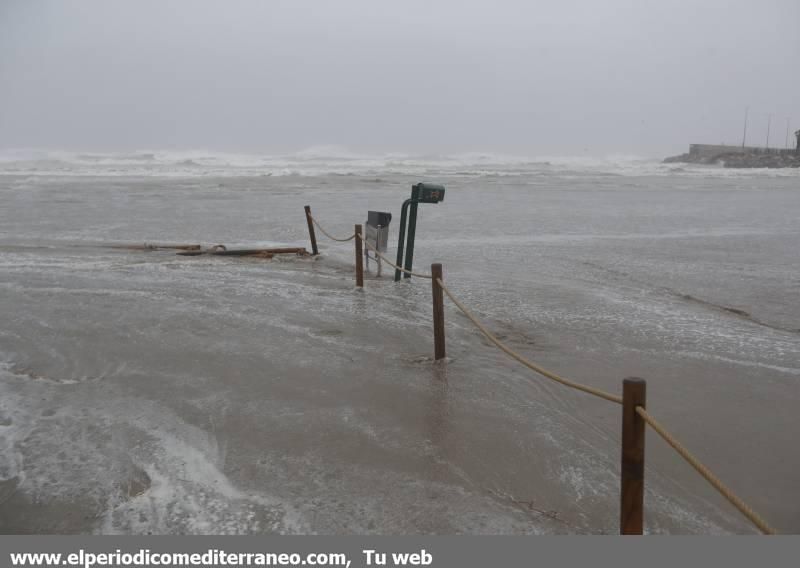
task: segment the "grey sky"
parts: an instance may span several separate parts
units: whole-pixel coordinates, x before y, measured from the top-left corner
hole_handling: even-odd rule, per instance
[[[491,151],[545,155],[622,153],[656,155],[682,152],[690,141],[741,143],[743,110],[750,104],[750,143],[764,144],[768,112],[773,114],[771,141],[784,144],[787,117],[792,117],[793,130],[800,127],[800,2],[796,0],[733,0],[651,1],[647,0],[467,1],[202,1],[52,2],[0,0],[0,147],[31,147],[85,150],[204,149],[257,152],[290,151],[321,144],[338,144],[362,151],[448,152]]]

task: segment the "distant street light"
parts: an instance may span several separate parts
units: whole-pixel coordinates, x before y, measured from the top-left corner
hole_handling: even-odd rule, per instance
[[[746,143],[747,125],[748,120],[749,106],[747,106],[745,111],[744,124],[744,131],[743,135],[742,148],[745,148]]]
[[[769,114],[768,117],[767,133],[766,140],[766,149],[769,149],[769,139],[770,135],[771,119],[772,114]]]

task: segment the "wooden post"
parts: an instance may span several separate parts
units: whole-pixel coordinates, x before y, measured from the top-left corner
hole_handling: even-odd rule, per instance
[[[363,261],[362,242],[361,238],[362,232],[362,224],[355,224],[355,250],[356,272],[356,285],[363,288]]]
[[[646,381],[639,378],[628,378],[623,381],[622,435],[621,470],[620,533],[621,535],[643,535],[644,464],[645,460],[645,432],[646,424],[635,410],[638,405],[646,409]]]
[[[442,264],[436,263],[431,265],[432,283],[433,313],[435,360],[439,360],[446,357],[444,321],[444,313],[443,292],[442,287],[438,284],[437,279],[443,279]]]
[[[311,216],[310,206],[306,205],[304,208],[308,226],[313,255],[318,255],[319,253],[317,245],[314,225]]]

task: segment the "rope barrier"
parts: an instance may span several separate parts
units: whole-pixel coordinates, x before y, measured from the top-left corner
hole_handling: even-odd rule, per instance
[[[360,240],[385,262],[394,268],[411,275],[423,278],[431,279],[432,275],[414,272],[412,271],[396,265],[367,241],[363,236],[359,236]],[[323,234],[332,240],[340,242],[346,242],[352,240],[357,236],[356,233],[346,238],[342,238],[342,239],[334,237],[325,230],[312,215],[308,214],[313,222],[320,230]]]
[[[408,270],[395,264],[391,261],[384,255],[377,250],[377,248],[370,244],[363,236],[359,236],[362,242],[385,262],[394,268],[401,271],[409,274],[415,276],[423,278],[432,279],[432,275],[419,273]]]
[[[684,446],[673,436],[641,406],[637,406],[636,411],[639,416],[658,433],[665,442],[669,445],[726,499],[759,529],[762,533],[772,535],[777,533],[767,522],[731,490],[712,472],[703,464]]]
[[[635,412],[670,446],[729,502],[764,534],[772,535],[778,533],[766,521],[730,489],[709,469],[701,462],[651,415],[641,406],[637,406]],[[540,375],[566,386],[621,405],[623,398],[602,390],[567,379],[534,363],[504,344],[475,317],[453,294],[439,277],[434,280],[447,296],[482,334],[499,349],[526,367]],[[342,239],[336,238],[325,231],[309,213],[310,218],[323,234],[334,241],[345,242],[357,237],[382,260],[395,269],[422,278],[433,279],[432,275],[413,272],[395,264],[381,253],[362,236],[355,233],[349,237]]]
[[[309,216],[313,222],[320,230],[323,234],[332,240],[340,242],[346,242],[351,240],[355,238],[355,233],[347,238],[342,238],[342,239],[334,237],[325,230],[317,221],[313,216],[309,214]]]
[[[728,501],[759,529],[765,534],[776,534],[775,530],[769,524],[730,489],[642,407],[637,405],[636,412],[648,424],[685,460]],[[450,299],[483,334],[489,340],[508,355],[530,369],[543,376],[567,386],[607,400],[621,404],[622,398],[604,391],[566,379],[530,361],[515,351],[505,345],[498,339],[458,300],[441,280],[437,278],[436,282]]]
[[[491,333],[484,325],[480,323],[470,311],[457,299],[441,280],[437,278],[436,281],[448,297],[483,334],[489,340],[508,355],[533,371],[543,376],[561,384],[618,404],[622,404],[622,398],[618,396],[593,387],[581,384],[562,377],[530,361],[504,344]]]

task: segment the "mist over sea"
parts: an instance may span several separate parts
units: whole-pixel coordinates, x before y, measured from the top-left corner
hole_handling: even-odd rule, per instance
[[[667,175],[727,177],[800,177],[800,172],[792,169],[725,170],[720,166],[695,167],[689,164],[663,164],[658,158],[613,154],[601,157],[583,156],[527,156],[482,152],[451,154],[359,153],[340,146],[312,146],[302,151],[279,154],[254,154],[226,153],[198,150],[183,151],[77,152],[18,149],[0,150],[0,175],[121,176],[189,177],[210,176],[305,176],[345,175],[490,176],[597,176],[610,175],[633,176],[662,176]]]
[[[488,344],[446,300],[447,364],[433,364],[429,281],[368,276],[363,292],[354,288],[352,243],[336,244],[321,237],[320,258],[237,259],[113,249],[108,244],[176,243],[309,246],[303,206],[308,204],[327,231],[347,236],[371,209],[393,212],[389,251],[395,251],[401,204],[418,180],[445,184],[445,202],[420,206],[414,267],[424,271],[441,261],[448,286],[511,347],[565,376],[617,393],[628,375],[648,379],[648,408],[751,505],[783,532],[800,532],[797,441],[800,369],[800,225],[800,170],[744,170],[673,164],[632,156],[598,157],[363,154],[334,146],[281,155],[148,151],[109,153],[3,150],[0,159],[0,532],[201,533],[615,533],[618,521],[619,407],[535,377]],[[651,432],[647,438],[646,527],[654,533],[750,533],[754,529]]]

